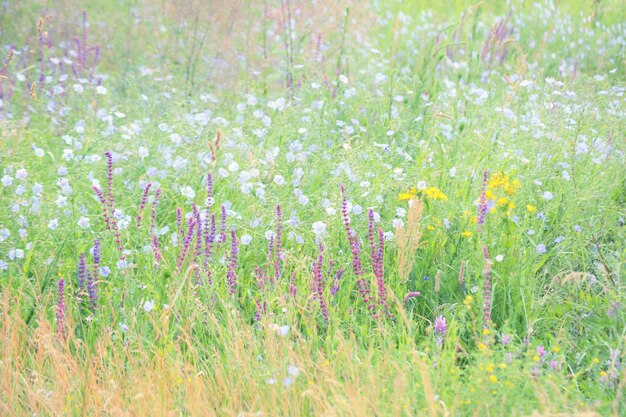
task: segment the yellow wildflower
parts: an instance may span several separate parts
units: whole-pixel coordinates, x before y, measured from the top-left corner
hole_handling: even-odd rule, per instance
[[[422,193],[428,197],[434,200],[443,200],[443,201],[447,200],[447,196],[439,189],[436,187],[428,187],[424,189],[423,188]]]
[[[529,204],[525,206],[527,207],[526,208],[529,213],[533,213],[534,212],[537,210],[535,206],[530,204]]]
[[[496,376],[492,374],[492,375],[489,376],[490,381],[496,383],[494,382],[498,382],[498,380]]]
[[[489,335],[490,333],[489,329],[485,328],[484,330],[483,328],[482,334],[485,335]]]
[[[465,231],[461,233],[461,236],[466,238],[470,238],[472,236],[472,232],[469,231]]]
[[[398,200],[400,201],[404,201],[409,200],[415,197],[417,192],[417,191],[416,187],[412,187],[410,191],[401,193],[398,196]]]
[[[592,359],[592,361],[594,364],[598,364],[600,362],[599,358],[595,357]]]

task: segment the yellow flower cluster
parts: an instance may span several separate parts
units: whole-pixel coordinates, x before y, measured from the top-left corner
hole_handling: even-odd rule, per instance
[[[439,200],[446,201],[447,197],[439,188],[435,187],[427,187],[422,190],[419,193],[425,196],[430,199],[435,200]],[[399,201],[404,201],[409,200],[417,196],[418,191],[416,187],[412,187],[409,191],[401,193],[397,196]]]
[[[422,191],[424,195],[434,200],[441,200],[445,201],[447,200],[447,196],[439,189],[435,187],[427,187]]]
[[[495,213],[496,207],[501,207],[506,210],[506,216],[510,215],[512,211],[516,206],[516,205],[511,198],[521,186],[521,182],[516,179],[511,179],[509,175],[498,171],[489,178],[485,194],[486,198],[495,202],[495,206],[490,210]]]
[[[501,189],[503,190],[510,196],[514,195],[521,186],[521,182],[517,179],[511,180],[508,174],[505,174],[501,172],[496,172],[488,181],[488,190],[495,191]]]

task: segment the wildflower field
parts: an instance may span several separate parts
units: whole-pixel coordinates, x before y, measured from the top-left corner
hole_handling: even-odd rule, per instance
[[[392,0],[10,0],[0,3],[0,416],[626,416],[626,282],[624,277],[626,206],[626,8],[621,0],[462,1]]]

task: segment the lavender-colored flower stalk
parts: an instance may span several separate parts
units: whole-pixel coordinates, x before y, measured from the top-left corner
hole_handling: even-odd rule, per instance
[[[434,326],[434,327],[436,335],[436,342],[437,346],[441,346],[447,329],[447,323],[445,318],[441,315],[440,315],[435,319]]]
[[[159,265],[161,261],[162,257],[161,253],[159,248],[158,237],[156,233],[154,233],[152,239],[151,247],[155,258],[155,261],[156,265]]]
[[[219,238],[220,243],[222,243],[226,241],[227,216],[227,213],[225,205],[221,205],[221,214],[220,235],[220,240]]]
[[[486,196],[486,190],[488,178],[489,171],[485,169],[483,176],[483,181],[478,210],[477,222],[478,226],[478,232],[482,231],[483,224],[484,224],[488,208]]]
[[[392,316],[387,299],[387,295],[384,280],[384,265],[383,261],[384,251],[384,236],[383,232],[380,227],[378,230],[378,247],[376,257],[376,261],[374,271],[377,281],[378,288],[379,294],[379,307],[386,312],[387,316],[390,317]]]
[[[183,236],[182,222],[183,216],[181,207],[177,207],[176,212],[176,221],[178,234],[180,238],[183,238],[184,234]]]
[[[86,266],[85,255],[81,254],[79,258],[78,269],[78,286],[81,291],[84,287],[85,285],[86,273]]]
[[[140,227],[143,213],[143,211],[147,202],[148,194],[150,189],[152,185],[152,182],[149,182],[146,186],[143,193],[142,197],[140,201],[138,213],[136,220],[137,222],[137,228],[139,228]]]
[[[261,292],[263,292],[265,287],[265,274],[263,270],[260,266],[255,266],[254,270],[257,280],[257,286]]]
[[[358,289],[362,299],[372,317],[375,317],[375,305],[373,302],[373,296],[371,295],[369,282],[363,277],[364,273],[360,259],[360,246],[357,234],[355,230],[351,228],[347,205],[348,205],[344,187],[341,184],[341,190],[343,195],[342,210],[342,215],[345,228],[347,233],[352,255],[352,261],[353,269],[357,282]]]
[[[92,188],[96,194],[97,197],[101,204],[103,213],[103,218],[105,222],[107,230],[110,230],[111,228],[108,209],[106,200],[100,188],[94,185]]]
[[[65,319],[66,315],[65,294],[65,282],[63,278],[60,278],[58,282],[57,292],[58,296],[58,301],[56,315],[56,332],[57,336],[61,339],[65,339],[66,335],[66,328]]]
[[[87,290],[90,302],[89,305],[91,310],[94,311],[96,310],[98,304],[97,283],[96,277],[95,277],[87,270]]]
[[[492,262],[489,256],[488,251],[486,246],[483,246],[484,257],[486,262],[484,273],[485,277],[483,292],[483,328],[488,330],[491,320],[491,288],[490,277]]]
[[[295,299],[297,295],[298,289],[296,284],[296,280],[297,272],[298,271],[294,270],[291,277],[289,291],[290,295]]]
[[[264,301],[262,304],[260,300],[256,300],[255,303],[256,309],[255,316],[255,320],[260,321],[262,317],[262,316],[266,314],[267,307],[267,303]]]
[[[215,239],[216,233],[216,218],[215,214],[211,214],[211,223],[207,234],[205,234],[205,266],[207,265],[212,253],[213,244]]]
[[[99,238],[94,239],[93,254],[93,271],[94,277],[96,277],[97,278],[99,274],[98,271],[101,260],[101,244]]]
[[[161,192],[161,188],[158,188],[155,193],[155,195],[154,200],[152,204],[151,217],[151,230],[156,232],[156,209],[158,205]]]
[[[418,291],[414,291],[407,293],[407,294],[404,298],[403,302],[405,305],[408,301],[421,295],[422,294]]]
[[[234,227],[231,231],[231,252],[228,264],[227,275],[228,290],[232,295],[236,294],[237,288],[237,279],[236,272],[238,264],[238,252],[239,254],[238,241]]]
[[[113,161],[111,151],[106,151],[105,155],[107,159],[107,190],[106,205],[108,206],[109,224],[114,232],[114,234],[117,246],[120,253],[120,260],[124,260],[125,258],[123,245],[121,239],[120,233],[115,216],[115,203],[113,191]]]
[[[330,319],[326,302],[324,298],[324,284],[322,268],[323,268],[323,257],[324,247],[320,244],[318,247],[318,254],[317,261],[313,265],[313,278],[312,287],[313,299],[318,301],[322,314],[326,323]]]
[[[193,238],[193,234],[195,225],[195,220],[190,216],[188,223],[188,227],[187,232],[183,240],[183,245],[179,251],[179,255],[177,261],[177,271],[180,271],[184,260],[186,256],[191,242]]]
[[[340,288],[340,281],[344,271],[343,269],[339,269],[335,275],[331,285],[330,292],[333,297],[335,297],[338,292]]]

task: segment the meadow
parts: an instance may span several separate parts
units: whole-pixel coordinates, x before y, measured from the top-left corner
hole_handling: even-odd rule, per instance
[[[289,0],[9,0],[0,9],[0,416],[626,416],[626,282],[624,278],[626,207],[626,11],[621,0],[563,1]]]

